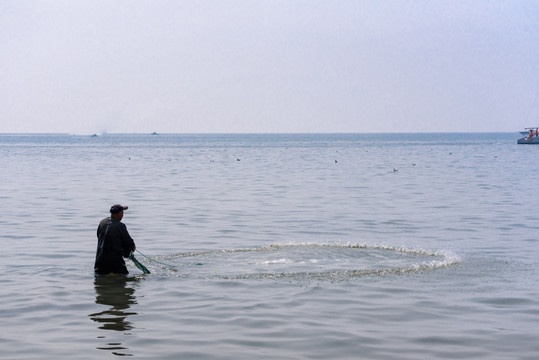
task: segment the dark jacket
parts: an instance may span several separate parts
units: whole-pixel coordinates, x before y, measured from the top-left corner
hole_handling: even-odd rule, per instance
[[[98,240],[94,270],[96,274],[106,274],[111,273],[128,274],[124,259],[123,258],[128,256],[136,249],[135,244],[128,232],[125,224],[111,217],[107,217],[100,222],[97,231],[97,236]]]

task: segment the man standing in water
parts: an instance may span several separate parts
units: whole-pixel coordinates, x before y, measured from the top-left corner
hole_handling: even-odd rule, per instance
[[[94,270],[96,274],[107,274],[111,273],[124,274],[129,274],[123,258],[128,257],[135,251],[136,247],[134,241],[129,234],[125,225],[121,221],[123,217],[123,211],[128,209],[128,206],[113,205],[110,210],[111,216],[103,219],[99,224],[97,231],[98,242]]]

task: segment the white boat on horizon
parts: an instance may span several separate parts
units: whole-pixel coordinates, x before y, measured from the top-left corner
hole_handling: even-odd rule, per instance
[[[524,131],[520,131],[520,134],[524,136],[517,141],[518,144],[539,144],[539,127],[535,127],[533,128],[525,128],[525,130]]]

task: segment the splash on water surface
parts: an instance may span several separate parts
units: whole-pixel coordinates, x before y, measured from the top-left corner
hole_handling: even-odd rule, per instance
[[[161,276],[173,276],[195,278],[248,279],[275,279],[279,278],[343,280],[349,278],[368,276],[377,276],[426,271],[447,267],[460,263],[460,257],[448,251],[435,251],[366,244],[331,244],[307,243],[291,244],[276,244],[255,248],[219,250],[179,253],[171,255],[147,257],[144,262],[152,268],[152,273]]]

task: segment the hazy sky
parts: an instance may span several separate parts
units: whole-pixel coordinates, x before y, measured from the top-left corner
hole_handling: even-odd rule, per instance
[[[186,132],[190,133],[257,132],[374,132],[517,131],[529,126],[539,126],[539,0],[521,1],[354,0],[285,0],[95,1],[58,0],[44,1],[0,0],[0,132],[62,132],[80,134],[111,132]]]

